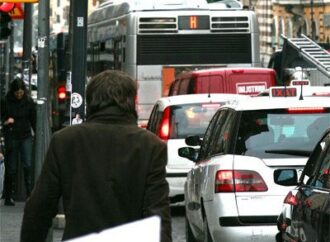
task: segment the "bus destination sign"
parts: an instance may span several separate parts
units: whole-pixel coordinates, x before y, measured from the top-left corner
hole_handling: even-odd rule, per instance
[[[198,15],[194,16],[179,16],[178,19],[179,30],[202,30],[209,29],[210,27],[210,23],[209,16],[201,15]]]

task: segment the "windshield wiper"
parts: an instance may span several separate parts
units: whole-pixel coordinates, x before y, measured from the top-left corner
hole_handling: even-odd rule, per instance
[[[275,150],[265,150],[265,153],[282,154],[294,155],[299,156],[310,156],[311,152],[312,151],[301,150],[285,149],[277,149]]]

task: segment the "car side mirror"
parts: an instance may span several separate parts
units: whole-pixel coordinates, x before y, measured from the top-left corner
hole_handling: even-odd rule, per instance
[[[190,146],[200,146],[202,142],[202,140],[199,136],[195,135],[196,136],[189,136],[185,138],[185,143]]]
[[[298,185],[298,175],[296,170],[294,169],[279,169],[274,171],[274,182],[277,184],[284,186],[294,186]]]
[[[191,147],[183,147],[178,149],[178,155],[181,157],[186,158],[190,160],[195,162],[196,160],[197,162],[198,150],[199,149],[195,149]]]

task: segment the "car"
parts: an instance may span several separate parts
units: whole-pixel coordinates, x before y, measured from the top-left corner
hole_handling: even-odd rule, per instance
[[[315,147],[299,179],[295,170],[282,170],[279,176],[278,182],[288,186],[297,185],[294,189],[288,193],[284,201],[282,211],[278,219],[278,228],[279,232],[276,238],[278,242],[286,241],[290,242],[293,241],[330,242],[330,154],[330,129],[328,129]]]
[[[248,100],[238,100],[223,106],[214,114],[202,140],[196,136],[186,137],[185,142],[190,147],[181,147],[178,151],[179,156],[188,158],[193,161],[194,165],[187,175],[184,189],[186,225],[186,237],[188,242],[197,241],[218,241],[239,242],[248,240],[268,242],[266,241],[275,241],[277,218],[281,211],[283,201],[286,195],[295,186],[284,186],[273,181],[281,169],[295,169],[300,174],[315,145],[330,123],[330,106],[329,97],[319,96],[309,96],[301,98],[297,87],[273,87],[269,89],[273,95],[252,97]]]
[[[237,68],[211,68],[199,70],[185,71],[179,74],[171,84],[169,90],[169,96],[198,93],[229,93],[251,95],[255,95],[264,90],[274,85],[275,87],[276,73],[273,69],[267,68],[249,67],[241,68],[235,67]]]
[[[172,204],[179,203],[184,201],[184,184],[187,173],[192,168],[192,163],[183,158],[178,156],[177,149],[185,144],[184,141],[187,136],[192,135],[196,135],[202,138],[211,118],[218,108],[227,102],[239,98],[247,99],[249,97],[233,94],[190,94],[188,95],[183,95],[159,98],[154,105],[146,129],[154,133],[165,142],[167,143],[168,151],[167,178],[170,189],[170,200]]]

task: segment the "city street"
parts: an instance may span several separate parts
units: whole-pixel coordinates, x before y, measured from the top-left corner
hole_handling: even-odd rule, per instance
[[[19,242],[19,237],[22,217],[23,213],[24,203],[20,202],[16,203],[16,206],[12,207],[3,205],[3,200],[1,200],[0,211],[0,242]],[[183,207],[174,207],[172,210],[172,222],[173,238],[173,242],[184,242],[185,240],[184,215],[184,211]],[[53,229],[53,241],[47,241],[50,242],[60,242],[62,237],[63,229]]]

